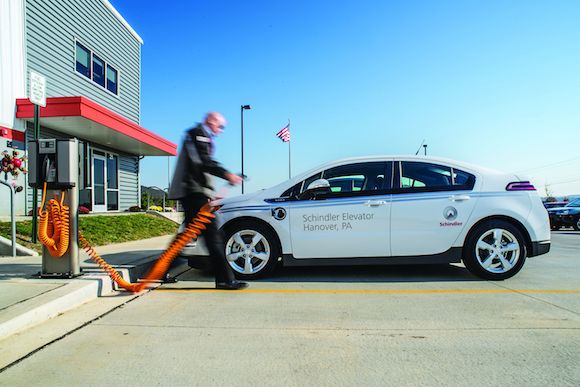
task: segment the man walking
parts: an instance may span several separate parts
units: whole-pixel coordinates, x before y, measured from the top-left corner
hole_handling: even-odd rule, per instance
[[[228,171],[212,158],[215,149],[214,140],[223,130],[226,122],[223,116],[217,112],[211,112],[206,115],[204,122],[186,131],[169,192],[169,199],[179,199],[184,209],[185,215],[185,224],[189,223],[196,215],[202,206],[210,201],[213,196],[212,175],[228,181],[231,185],[239,185],[243,178]],[[203,234],[215,277],[216,289],[237,290],[247,287],[247,283],[236,280],[229,264],[226,260],[224,238],[221,231],[216,227],[215,222],[211,222]]]

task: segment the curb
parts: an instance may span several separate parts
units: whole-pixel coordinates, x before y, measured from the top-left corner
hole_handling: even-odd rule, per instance
[[[23,331],[60,315],[90,301],[94,301],[100,297],[110,295],[122,290],[115,284],[107,274],[97,267],[83,267],[84,276],[67,282],[63,282],[63,285],[52,290],[12,306],[2,311],[0,318],[0,341],[16,333]],[[131,282],[135,282],[147,272],[155,260],[145,260],[133,265],[119,265],[114,267],[125,279]],[[175,276],[190,269],[186,261],[177,261],[169,270],[170,275]],[[146,293],[145,291],[135,296]]]
[[[84,279],[75,280],[53,290],[17,304],[4,311],[0,320],[0,340],[57,316],[82,304],[95,299],[99,296],[109,294],[113,291],[110,278],[105,275],[97,274],[99,275],[87,275]]]

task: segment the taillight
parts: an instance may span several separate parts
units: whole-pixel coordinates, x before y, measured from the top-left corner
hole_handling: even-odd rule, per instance
[[[528,181],[521,181],[517,182],[511,182],[506,186],[506,190],[509,191],[534,191],[537,189]]]

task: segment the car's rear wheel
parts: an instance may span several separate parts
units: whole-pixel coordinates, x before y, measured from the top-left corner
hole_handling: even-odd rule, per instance
[[[526,256],[526,247],[523,235],[516,226],[506,221],[500,220],[490,220],[479,225],[471,232],[466,242],[463,260],[466,267],[474,274],[484,279],[497,280],[503,280],[511,277],[518,273],[524,264]]]
[[[268,227],[256,222],[254,223],[238,223],[226,228],[225,233],[225,252],[227,261],[233,270],[236,277],[240,279],[254,279],[266,276],[274,270],[277,264],[281,249],[278,240],[272,231]]]

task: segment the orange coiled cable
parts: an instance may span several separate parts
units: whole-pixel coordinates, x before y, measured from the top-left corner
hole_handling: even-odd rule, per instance
[[[198,237],[206,228],[206,224],[209,224],[216,215],[212,213],[218,208],[206,204],[200,210],[194,219],[189,223],[184,232],[178,234],[171,244],[166,250],[157,260],[139,284],[133,284],[123,279],[118,272],[99,256],[97,252],[93,249],[83,235],[79,231],[79,240],[83,249],[118,285],[127,290],[133,292],[140,292],[147,284],[160,279],[164,276],[173,261],[186,244],[193,238]]]
[[[97,252],[93,249],[83,235],[79,231],[79,241],[82,249],[85,250],[92,260],[96,262],[110,277],[113,281],[126,290],[134,292],[138,292],[142,289],[141,284],[133,284],[123,279],[123,277],[111,266],[99,256]]]
[[[40,241],[47,249],[50,255],[57,257],[61,257],[67,252],[70,238],[70,214],[69,207],[64,204],[65,194],[62,190],[61,197],[60,203],[56,198],[49,201],[47,205],[48,210],[43,210],[46,197],[47,185],[45,181],[44,185],[41,205],[38,209],[39,220],[38,231],[38,236]]]

